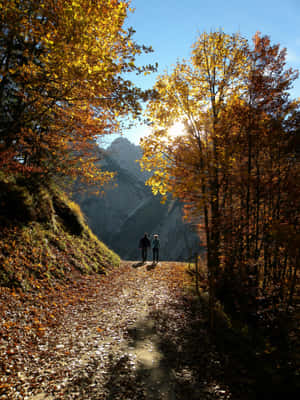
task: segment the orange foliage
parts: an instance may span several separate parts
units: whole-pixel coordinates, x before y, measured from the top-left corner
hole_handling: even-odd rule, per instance
[[[133,30],[123,28],[130,2],[117,0],[49,0],[41,2],[34,0],[1,0],[1,15],[0,51],[1,55],[0,74],[0,112],[1,118],[0,167],[11,171],[18,170],[29,173],[79,176],[88,181],[106,182],[112,174],[102,172],[95,168],[96,159],[92,149],[93,143],[104,135],[114,133],[120,129],[120,119],[130,113],[136,116],[140,113],[140,100],[147,98],[147,93],[143,93],[130,82],[122,77],[122,73],[150,71],[152,67],[137,67],[134,62],[137,55],[151,50],[132,41]]]
[[[148,112],[154,128],[152,133],[141,142],[144,152],[141,162],[142,167],[155,172],[148,182],[154,193],[159,192],[165,195],[168,191],[181,200],[187,217],[197,224],[205,239],[207,251],[207,263],[210,274],[210,290],[213,297],[217,288],[235,301],[238,296],[250,298],[248,305],[253,301],[254,308],[246,305],[247,311],[254,311],[257,304],[255,297],[262,293],[272,297],[274,309],[281,310],[284,303],[287,308],[296,297],[297,272],[299,268],[299,178],[299,153],[293,144],[299,133],[299,101],[290,99],[288,91],[299,73],[285,67],[285,50],[280,50],[279,45],[272,45],[268,37],[255,34],[253,49],[240,35],[227,35],[222,32],[203,33],[194,46],[190,62],[183,61],[175,66],[172,72],[159,78],[156,84],[157,96],[149,105]],[[172,138],[168,135],[169,127],[180,120],[186,127],[182,137]]]

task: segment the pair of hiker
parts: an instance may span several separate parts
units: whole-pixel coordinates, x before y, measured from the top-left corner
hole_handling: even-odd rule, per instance
[[[140,250],[141,248],[142,258],[142,259],[143,264],[147,259],[147,251],[150,246],[152,247],[153,257],[153,263],[158,263],[159,257],[159,253],[160,243],[159,238],[157,234],[154,234],[151,243],[146,232],[143,237],[140,239],[139,246]]]

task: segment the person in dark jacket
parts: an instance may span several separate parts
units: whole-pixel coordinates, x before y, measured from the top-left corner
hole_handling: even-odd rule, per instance
[[[155,234],[152,241],[153,260],[153,264],[158,263],[159,259],[159,256],[160,242],[159,238],[157,234]]]
[[[147,234],[146,232],[142,238],[141,237],[139,244],[139,248],[141,249],[142,259],[143,264],[147,259],[147,252],[148,248],[152,245],[151,244]]]

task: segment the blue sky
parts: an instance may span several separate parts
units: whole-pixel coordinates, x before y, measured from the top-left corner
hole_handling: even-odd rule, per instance
[[[138,60],[139,64],[146,64],[158,62],[159,67],[158,71],[159,75],[177,61],[190,56],[191,46],[202,32],[214,30],[221,28],[227,33],[233,33],[238,31],[244,36],[250,40],[257,31],[270,36],[272,43],[280,43],[282,47],[286,47],[288,52],[287,62],[289,66],[300,70],[300,0],[184,0],[132,0],[131,5],[136,11],[128,16],[127,25],[132,27],[136,30],[135,41],[141,44],[150,45],[155,49],[153,54],[141,56]],[[124,132],[124,136],[138,145],[139,138],[147,133],[147,127],[141,126]],[[133,78],[136,84],[144,88],[150,88],[154,84],[156,74],[151,75],[153,76]],[[298,78],[292,91],[292,97],[300,97],[300,79]]]

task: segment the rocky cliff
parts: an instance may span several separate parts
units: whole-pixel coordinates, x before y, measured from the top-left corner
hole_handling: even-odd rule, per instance
[[[124,259],[138,260],[140,256],[138,247],[139,239],[146,231],[150,234],[159,233],[161,241],[161,259],[168,260],[185,260],[193,253],[199,249],[199,239],[190,226],[182,222],[181,206],[177,201],[171,200],[161,205],[159,196],[154,196],[149,188],[144,185],[148,174],[140,171],[139,164],[135,161],[141,157],[141,148],[134,145],[124,138],[119,138],[113,142],[106,152],[101,166],[110,171],[117,171],[116,180],[109,186],[105,188],[105,195],[101,197],[94,196],[86,192],[74,197],[87,217],[87,222],[95,234]]]

